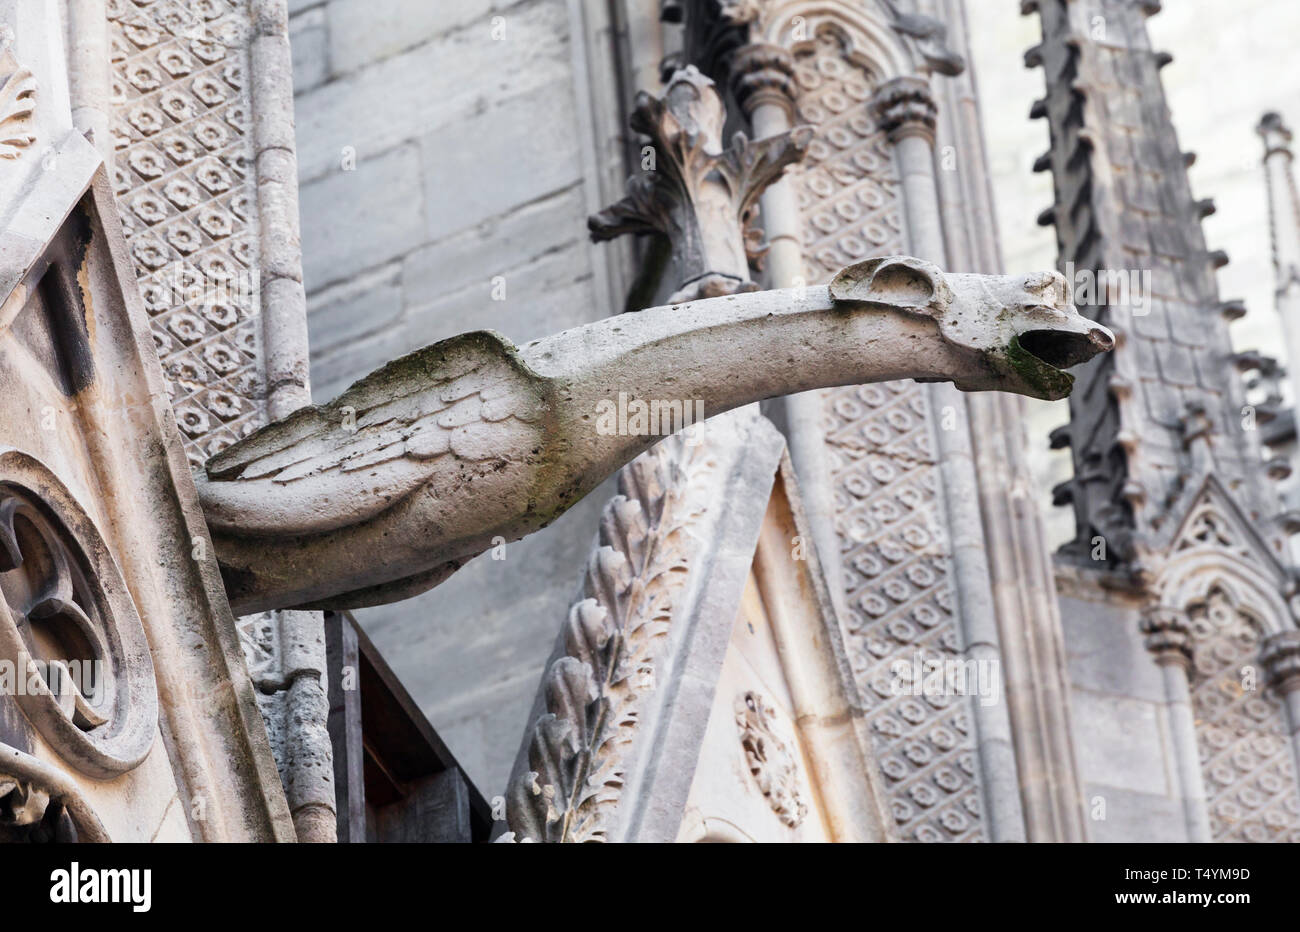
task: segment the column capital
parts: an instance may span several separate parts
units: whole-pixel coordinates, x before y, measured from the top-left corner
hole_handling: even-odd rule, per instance
[[[897,77],[881,84],[873,96],[870,105],[873,112],[892,143],[910,136],[920,136],[933,145],[935,138],[937,115],[937,106],[928,82],[921,77]]]
[[[731,54],[728,64],[730,88],[746,115],[752,115],[757,108],[765,104],[775,104],[785,109],[792,123],[795,118],[795,97],[796,91],[794,58],[788,49],[769,43],[749,43],[738,48]]]
[[[1163,606],[1148,606],[1143,609],[1138,629],[1144,636],[1144,646],[1152,653],[1159,664],[1177,664],[1187,671],[1191,671],[1193,660],[1192,641],[1190,624],[1185,612]]]
[[[1263,115],[1255,131],[1260,135],[1264,143],[1265,149],[1264,160],[1275,154],[1284,154],[1289,160],[1292,156],[1291,143],[1293,135],[1280,114],[1276,112],[1268,112]]]
[[[1261,646],[1260,661],[1264,668],[1268,684],[1276,687],[1283,692],[1300,689],[1300,630],[1288,630],[1265,637]]]

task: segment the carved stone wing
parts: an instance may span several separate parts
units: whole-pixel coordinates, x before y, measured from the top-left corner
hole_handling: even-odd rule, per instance
[[[480,331],[454,337],[395,360],[356,384],[327,405],[307,407],[215,456],[207,465],[208,481],[200,486],[210,525],[247,534],[317,534],[366,521],[429,482],[440,468],[526,453],[543,410],[540,385],[518,359],[514,346],[495,333]]]

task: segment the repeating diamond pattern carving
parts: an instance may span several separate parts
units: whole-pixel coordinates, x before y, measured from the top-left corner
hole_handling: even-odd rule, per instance
[[[115,154],[115,187],[127,240],[191,465],[197,468],[209,457],[266,422],[259,360],[257,203],[250,132],[251,106],[247,81],[249,13],[246,0],[109,0]]]
[[[921,385],[907,380],[826,391],[826,429],[849,609],[848,647],[864,700],[868,703],[874,743],[901,838],[910,841],[983,841],[975,753],[965,697],[894,694],[894,666],[898,661],[960,659],[957,621],[954,617],[932,419],[928,396]],[[867,107],[875,85],[869,72],[847,59],[839,41],[828,33],[796,57],[799,118],[817,131],[799,174],[808,282],[823,282],[844,266],[871,256],[900,252],[902,233],[900,194],[890,146]]]

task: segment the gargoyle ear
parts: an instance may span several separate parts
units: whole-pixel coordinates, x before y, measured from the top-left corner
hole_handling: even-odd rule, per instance
[[[1040,303],[1050,307],[1063,308],[1072,303],[1072,293],[1069,283],[1059,272],[1042,272],[1029,275],[1024,282],[1025,291],[1035,297]]]
[[[908,308],[923,308],[946,296],[948,289],[942,273],[934,264],[913,257],[894,256],[871,259],[845,268],[836,275],[829,286],[830,296],[837,300],[872,302]]]

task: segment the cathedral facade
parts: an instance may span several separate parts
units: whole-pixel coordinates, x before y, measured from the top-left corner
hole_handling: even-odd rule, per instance
[[[1003,268],[989,167],[965,0],[0,0],[0,275],[0,836],[8,840],[1172,842],[1300,842],[1300,648],[1293,549],[1295,426],[1279,361],[1234,348],[1227,328],[1246,308],[1220,295],[1201,223],[1214,204],[1193,194],[1146,24],[1155,0],[1023,0],[1042,37],[1023,57],[1044,79],[1031,113],[1051,135],[1033,170],[1051,173],[1058,268]],[[1281,320],[1294,324],[1300,220],[1286,120],[1273,113],[1259,121]],[[1073,474],[1040,502],[1028,444],[1069,451]],[[1068,424],[1039,436],[1021,397],[1068,400]],[[1074,537],[1049,546],[1044,508],[1071,510]]]

